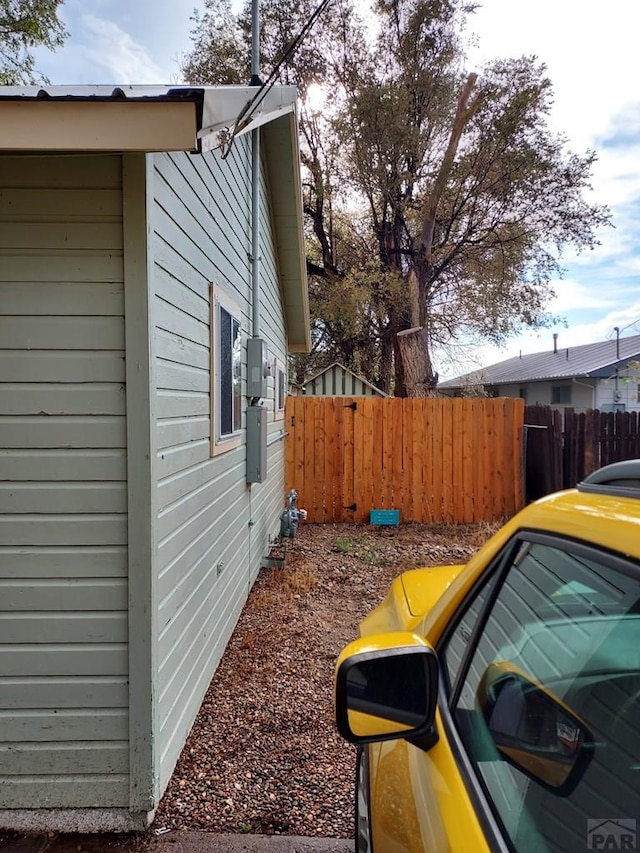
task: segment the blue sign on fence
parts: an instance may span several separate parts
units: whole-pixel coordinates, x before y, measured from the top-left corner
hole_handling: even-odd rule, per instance
[[[397,509],[379,509],[370,511],[370,524],[383,526],[384,525],[399,525],[400,521],[400,511]]]

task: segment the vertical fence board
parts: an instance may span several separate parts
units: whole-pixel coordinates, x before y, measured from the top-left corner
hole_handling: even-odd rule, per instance
[[[393,469],[394,463],[394,437],[393,398],[385,398],[382,402],[381,410],[382,420],[382,491],[381,506],[385,508],[393,508],[394,473]]]
[[[463,442],[462,438],[465,426],[463,421],[465,408],[463,398],[457,398],[453,400],[451,434],[452,470],[452,507],[453,517],[464,520],[464,488],[463,465]]]
[[[424,458],[424,399],[414,398],[412,408],[412,426],[413,444],[411,477],[412,485],[413,517],[414,522],[423,517],[423,505],[425,497],[423,464]]]
[[[401,516],[406,521],[411,521],[413,512],[412,495],[411,469],[412,465],[412,442],[411,419],[411,402],[403,399],[402,404],[403,415],[402,418],[402,474],[403,478],[402,501],[402,511]]]
[[[505,517],[507,513],[506,506],[506,495],[508,479],[508,473],[506,470],[506,459],[500,469],[497,479],[499,486],[497,490],[498,508],[499,517]],[[503,400],[498,398],[498,408],[496,412],[494,433],[495,438],[494,453],[505,442],[505,427],[502,408]]]
[[[483,398],[476,398],[472,412],[472,423],[470,431],[472,462],[472,477],[473,487],[472,491],[473,509],[473,521],[478,522],[484,520],[485,512],[485,495],[486,485],[484,481],[484,464],[485,442],[484,420],[485,416],[484,403]]]
[[[346,521],[355,521],[355,511],[353,508],[355,504],[355,458],[354,427],[355,419],[353,410],[348,407],[350,401],[342,399],[339,403],[344,420],[345,443],[344,448],[344,493],[343,502],[344,516]]]
[[[513,438],[513,448],[512,457],[514,462],[513,475],[513,492],[514,496],[513,505],[513,512],[517,512],[524,506],[525,500],[524,443],[524,410],[525,412],[524,400],[518,400],[513,411],[513,422],[511,426]]]
[[[384,406],[369,405],[370,415],[372,419],[372,440],[373,444],[372,451],[371,477],[372,483],[372,508],[384,508],[384,486],[385,470],[384,443],[383,439],[384,431]],[[368,403],[373,404],[376,398],[369,398]]]
[[[287,397],[285,401],[285,428],[288,432],[284,450],[285,456],[285,494],[293,487],[296,481],[295,472],[295,397]]]
[[[376,471],[379,471],[379,462],[377,458],[377,451],[374,441],[374,430],[373,407],[374,398],[362,398],[362,401],[358,401],[358,411],[362,410],[361,428],[363,433],[362,486],[362,498],[358,502],[358,521],[362,523],[369,520],[370,509],[375,506],[374,499],[373,469],[377,462]]]
[[[443,412],[446,404],[446,400],[434,399],[432,403],[432,418],[431,423],[432,427],[431,448],[432,453],[431,457],[433,492],[431,511],[431,519],[437,523],[442,522],[444,514],[443,496],[444,492],[443,475],[444,466],[443,459]]]
[[[442,521],[446,523],[452,523],[455,517],[454,510],[453,479],[453,405],[444,405],[442,411]]]
[[[403,445],[403,400],[399,398],[395,398],[391,400],[393,431],[392,469],[393,473],[392,508],[396,508],[403,509],[404,495]]]
[[[325,443],[324,451],[325,457],[325,479],[324,490],[325,494],[324,515],[325,522],[333,521],[335,517],[335,489],[337,481],[335,470],[335,448],[336,440],[335,417],[335,398],[328,398],[327,402],[324,407],[324,421]]]
[[[491,472],[490,477],[487,482],[488,489],[485,493],[486,504],[490,509],[489,513],[491,518],[500,518],[500,501],[496,494],[496,471],[498,467],[497,460],[494,455],[495,441],[495,419],[496,411],[495,400],[486,400],[486,415],[484,424],[485,434],[485,465],[487,470]]]
[[[423,467],[422,520],[426,523],[432,523],[434,520],[433,508],[434,468],[433,441],[435,408],[433,404],[435,400],[429,400],[423,409],[423,446],[424,450]]]
[[[334,521],[341,523],[346,520],[345,476],[346,456],[345,418],[341,397],[332,398],[335,434],[334,459],[333,465],[335,478],[334,489]]]
[[[464,418],[461,439],[462,476],[463,492],[462,497],[464,520],[470,522],[474,520],[474,496],[476,484],[473,461],[474,457],[473,452],[474,426],[476,407],[474,404],[470,410],[467,406],[463,411]]]
[[[295,405],[295,430],[294,437],[295,443],[294,460],[295,458],[294,471],[295,479],[291,484],[291,488],[295,488],[299,491],[305,481],[305,414],[304,401],[300,398],[296,398]]]
[[[314,500],[317,517],[322,524],[326,521],[325,466],[326,443],[325,424],[325,413],[326,405],[318,405],[316,399],[314,407],[314,463],[313,467],[314,487]]]
[[[313,522],[319,522],[316,501],[314,470],[314,454],[315,446],[314,435],[315,407],[313,398],[310,398],[308,410],[304,415],[304,428],[303,432],[304,438],[304,465],[303,478],[309,498],[307,508]]]
[[[353,492],[355,508],[353,517],[356,523],[360,523],[364,520],[361,516],[363,509],[365,497],[364,474],[365,462],[364,445],[365,441],[364,430],[363,406],[356,403],[353,419],[354,465],[354,485]]]
[[[505,453],[505,516],[509,517],[515,513],[517,502],[517,491],[515,487],[516,467],[517,461],[513,453]],[[516,441],[518,432],[515,422],[515,406],[505,406],[503,411],[504,417],[504,440],[506,445],[511,441]]]

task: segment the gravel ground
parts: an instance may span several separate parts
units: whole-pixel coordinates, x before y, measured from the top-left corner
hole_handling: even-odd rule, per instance
[[[345,838],[353,837],[353,790],[355,749],[339,738],[334,728],[332,683],[335,660],[342,647],[357,636],[357,624],[384,596],[392,579],[401,571],[414,566],[465,562],[493,531],[487,526],[432,527],[417,525],[381,529],[350,525],[301,525],[283,569],[262,569],[203,703],[149,834],[153,836],[169,829],[198,830],[219,833],[253,833]]]

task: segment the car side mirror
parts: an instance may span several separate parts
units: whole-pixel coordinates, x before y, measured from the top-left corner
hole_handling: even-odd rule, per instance
[[[438,680],[437,658],[432,648],[416,635],[402,632],[370,637],[350,644],[341,655],[336,669],[336,720],[339,733],[350,742],[358,743],[405,738],[419,738],[431,731],[434,722]]]
[[[529,679],[521,672],[506,662],[497,662],[489,667],[479,686],[479,704],[495,746],[502,758],[547,788],[562,796],[571,793],[584,773],[592,756],[594,745],[593,736],[583,720],[550,691]]]

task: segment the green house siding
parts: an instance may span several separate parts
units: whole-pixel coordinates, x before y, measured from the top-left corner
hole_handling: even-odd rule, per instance
[[[142,825],[158,803],[279,523],[284,497],[284,423],[275,406],[276,375],[268,379],[268,476],[262,484],[246,483],[246,339],[252,335],[251,137],[239,137],[230,156],[175,154],[0,156],[0,735],[0,827],[124,829]],[[239,307],[243,351],[243,411],[240,443],[229,452],[211,456],[212,284]],[[271,363],[286,364],[287,332],[268,175],[263,167],[260,176],[260,336],[266,340]]]
[[[0,809],[129,807],[128,685],[127,490],[121,157],[115,156],[68,157],[4,156],[0,158],[0,432],[2,436],[0,496]]]
[[[243,384],[246,380],[246,338],[251,335],[251,139],[247,136],[238,139],[230,156],[224,162],[216,152],[197,157],[186,154],[153,155],[153,185],[150,221],[153,289],[156,469],[157,473],[156,564],[156,592],[158,616],[156,692],[160,789],[164,789],[268,547],[269,535],[275,535],[283,500],[283,443],[275,441],[269,447],[269,475],[266,483],[249,487],[246,482],[246,446],[243,432],[240,446],[218,456],[211,457],[211,285],[217,287],[239,308],[243,346]],[[261,179],[261,335],[267,338],[271,357],[285,361],[286,335],[265,176]],[[271,378],[268,400],[271,436],[281,431],[274,414],[274,382]]]

